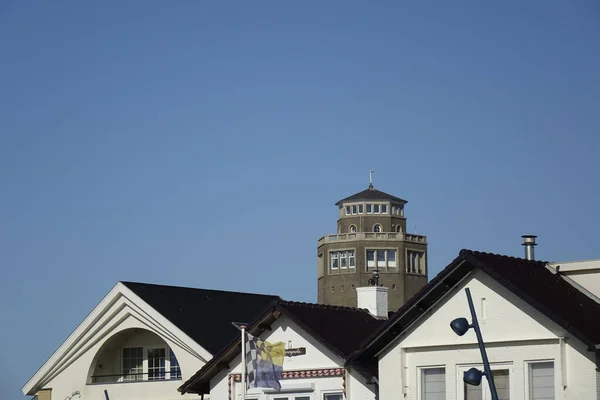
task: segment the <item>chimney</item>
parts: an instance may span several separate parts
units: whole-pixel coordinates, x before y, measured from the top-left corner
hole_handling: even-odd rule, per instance
[[[375,318],[388,318],[388,288],[379,285],[379,275],[377,269],[373,274],[373,278],[369,280],[369,286],[356,288],[357,294],[357,307],[360,308],[367,309]]]
[[[536,245],[536,240],[537,236],[535,235],[522,235],[523,241],[522,245],[525,247],[525,258],[528,260],[535,260],[534,249],[534,248],[537,244]]]

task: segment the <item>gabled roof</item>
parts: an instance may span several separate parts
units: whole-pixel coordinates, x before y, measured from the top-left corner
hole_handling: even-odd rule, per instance
[[[231,322],[246,322],[253,319],[258,313],[266,308],[272,301],[281,299],[278,296],[183,287],[131,282],[121,282],[127,287],[191,338],[212,354],[217,353],[234,338],[239,331],[233,326]]]
[[[343,199],[339,201],[334,205],[341,206],[343,203],[357,201],[390,201],[398,203],[406,204],[408,202],[400,198],[375,189],[371,184],[367,189],[352,195]]]
[[[296,323],[306,332],[343,360],[347,359],[358,350],[361,342],[378,326],[382,324],[383,320],[376,319],[367,310],[348,307],[333,306],[277,300],[273,302],[268,308],[254,318],[246,330],[257,337],[282,315],[286,316]],[[210,380],[214,378],[222,368],[228,368],[228,364],[238,356],[241,351],[241,336],[238,330],[238,335],[230,344],[217,354],[184,384],[178,390],[183,393],[189,393],[208,394],[210,390]]]
[[[402,332],[409,328],[412,324],[473,269],[481,270],[557,324],[587,345],[594,348],[600,341],[600,304],[568,283],[561,275],[553,272],[547,267],[547,263],[506,256],[462,249],[459,256],[426,285],[402,307],[383,325],[374,331],[362,344],[362,350],[351,358],[351,362],[367,363],[398,336]]]
[[[24,394],[33,395],[89,350],[90,344],[107,340],[125,317],[137,321],[148,329],[168,338],[201,362],[207,362],[211,357],[236,336],[237,330],[230,322],[249,320],[266,307],[270,302],[280,298],[275,296],[220,291],[129,282],[118,282],[28,381],[22,388]]]

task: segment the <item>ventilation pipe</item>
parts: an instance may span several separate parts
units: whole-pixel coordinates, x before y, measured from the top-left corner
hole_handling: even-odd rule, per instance
[[[534,249],[534,248],[537,244],[536,245],[536,240],[537,236],[535,235],[522,235],[523,241],[522,245],[525,247],[525,258],[528,260],[535,260]]]

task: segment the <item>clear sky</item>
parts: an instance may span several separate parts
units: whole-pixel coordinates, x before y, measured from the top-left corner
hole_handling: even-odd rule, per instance
[[[368,187],[368,168],[375,168],[374,187],[407,200],[408,231],[428,235],[430,279],[465,248],[522,256],[521,234],[539,234],[538,258],[556,261],[598,258],[600,117],[600,3],[594,0],[482,1],[171,1],[4,1],[0,3],[0,342],[4,344],[0,365],[0,398],[8,400],[21,399],[20,388],[119,279],[126,280],[278,294],[289,300],[316,301],[316,246],[318,237],[336,231],[336,201]]]

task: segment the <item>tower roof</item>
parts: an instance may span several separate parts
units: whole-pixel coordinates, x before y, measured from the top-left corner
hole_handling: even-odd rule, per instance
[[[380,201],[391,201],[404,204],[408,202],[405,200],[400,198],[375,189],[371,184],[367,189],[352,195],[343,199],[339,201],[334,205],[341,207],[342,203],[353,201],[367,201],[371,200]]]

